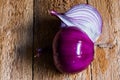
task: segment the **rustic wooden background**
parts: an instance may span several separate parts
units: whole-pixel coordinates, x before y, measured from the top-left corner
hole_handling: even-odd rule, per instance
[[[0,0],[0,80],[120,80],[120,0]],[[50,16],[49,12],[47,11],[53,9],[59,12],[63,12],[67,11],[71,7],[77,4],[81,4],[82,3],[87,3],[92,5],[97,8],[102,16],[103,20],[103,26],[102,33],[99,39],[96,43],[96,44],[100,44],[99,46],[95,45],[95,53],[94,60],[89,67],[85,70],[77,74],[69,75],[71,74],[62,74],[57,71],[53,63],[52,55],[52,51],[49,49],[42,53],[45,55],[43,55],[38,58],[34,58],[35,52],[37,48],[40,48],[51,47],[53,38],[55,34],[59,29],[59,27],[60,21],[54,17]]]

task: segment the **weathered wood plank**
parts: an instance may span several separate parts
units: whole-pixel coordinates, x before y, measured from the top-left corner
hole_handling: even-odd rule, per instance
[[[64,12],[74,5],[77,4],[82,3],[86,3],[86,0],[35,0],[35,30],[34,42],[35,46],[34,44],[34,49],[39,48],[45,48],[46,46],[48,47],[52,47],[52,43],[55,33],[59,30],[58,26],[59,28],[59,23],[58,19],[55,18],[50,16],[48,12],[48,10],[49,10],[53,9],[58,11],[59,12]],[[34,80],[91,80],[91,78],[90,67],[82,72],[78,74],[71,75],[65,74],[60,74],[56,69],[53,63],[52,52],[50,50],[46,50],[46,52],[42,53],[43,55],[38,58],[35,59],[34,68]]]
[[[32,52],[33,32],[32,27],[33,29],[33,0],[0,0],[0,80],[31,80],[32,78]]]
[[[100,47],[96,47],[95,59],[92,64],[92,80],[120,80],[120,53],[119,55],[120,51],[120,25],[119,27],[120,23],[119,21],[120,15],[120,0],[89,0],[89,4],[90,4],[97,8],[101,14],[103,19],[103,31],[101,36],[97,43],[101,43],[101,49]],[[113,47],[110,48],[111,44]]]

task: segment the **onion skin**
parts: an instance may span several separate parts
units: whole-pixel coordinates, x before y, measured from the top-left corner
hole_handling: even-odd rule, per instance
[[[63,27],[65,28],[61,28],[61,29],[56,35],[53,41],[53,53],[54,61],[55,65],[60,72],[70,73],[74,73],[79,72],[87,68],[90,63],[91,63],[94,58],[94,44],[86,34],[87,33],[85,33],[79,29],[75,27]]]

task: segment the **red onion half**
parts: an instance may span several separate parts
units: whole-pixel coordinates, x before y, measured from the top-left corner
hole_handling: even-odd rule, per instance
[[[100,35],[101,34],[102,26],[102,21],[101,17],[99,13],[96,9],[91,6],[87,4],[82,4],[75,6],[65,13],[63,14],[58,13],[54,11],[51,11],[51,15],[52,14],[56,16],[62,21],[61,24],[61,29],[56,35],[53,42],[53,54],[55,65],[59,71],[69,73],[74,73],[79,72],[83,70],[88,67],[88,66],[92,61],[94,58],[94,43]]]

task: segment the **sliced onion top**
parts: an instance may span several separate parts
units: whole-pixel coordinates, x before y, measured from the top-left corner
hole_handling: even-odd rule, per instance
[[[65,26],[69,27],[74,26],[78,28],[87,34],[90,39],[94,42],[97,40],[101,33],[102,27],[102,21],[101,17],[99,13],[95,8],[90,5],[86,4],[79,4],[81,5],[77,5],[73,7],[65,13],[63,14],[58,13],[55,11],[51,11],[51,15],[52,14],[56,16],[61,19],[62,23],[61,22],[61,27],[67,27]]]

